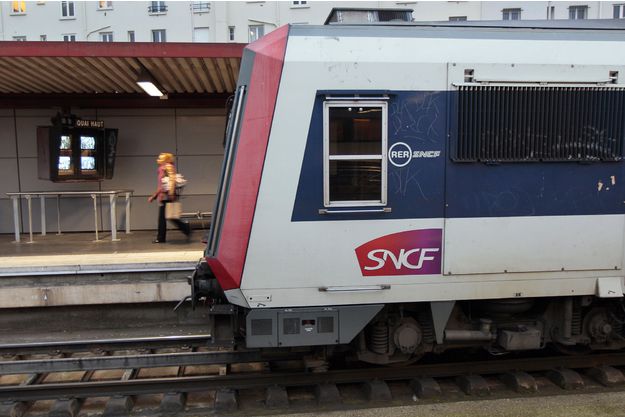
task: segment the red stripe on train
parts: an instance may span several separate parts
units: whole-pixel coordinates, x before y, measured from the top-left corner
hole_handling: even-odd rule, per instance
[[[230,188],[221,232],[218,252],[214,258],[208,258],[207,262],[224,290],[239,288],[241,283],[243,270],[262,173],[284,60],[287,41],[288,25],[274,31],[248,46],[255,54],[248,90],[244,116],[241,126]]]

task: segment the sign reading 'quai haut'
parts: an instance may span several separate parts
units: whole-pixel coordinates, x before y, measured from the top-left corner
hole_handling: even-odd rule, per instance
[[[92,128],[103,128],[104,126],[104,122],[99,120],[92,120],[76,119],[75,122],[75,126],[77,127]]]

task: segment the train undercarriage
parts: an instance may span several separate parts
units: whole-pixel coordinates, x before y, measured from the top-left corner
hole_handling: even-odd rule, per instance
[[[273,348],[294,349],[327,347],[328,351],[349,353],[362,362],[384,365],[413,363],[427,353],[439,354],[451,349],[468,348],[480,348],[494,355],[543,349],[550,346],[566,354],[576,354],[602,350],[616,350],[625,348],[623,325],[625,321],[625,305],[622,298],[601,298],[590,296],[553,297],[431,302],[309,308],[267,309],[246,309],[229,304],[217,281],[208,270],[201,267],[190,280],[194,305],[200,303],[208,307],[212,314],[211,326],[217,340],[231,340],[233,345],[249,348]]]

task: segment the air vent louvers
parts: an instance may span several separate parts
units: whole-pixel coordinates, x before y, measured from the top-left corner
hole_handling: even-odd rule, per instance
[[[625,89],[616,87],[499,86],[460,86],[458,94],[458,131],[457,142],[452,148],[452,160],[459,162],[485,162],[574,161],[588,162],[599,161],[619,161],[623,159],[623,143],[625,135]]]

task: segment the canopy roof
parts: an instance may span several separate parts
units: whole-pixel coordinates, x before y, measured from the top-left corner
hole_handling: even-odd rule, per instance
[[[235,89],[244,44],[172,43],[41,42],[0,42],[0,102],[10,97],[23,101],[25,97],[54,99],[52,96],[77,99],[91,97],[105,98],[159,100],[148,97],[136,83],[140,73],[147,71],[159,86],[173,99],[190,99],[223,98]]]

